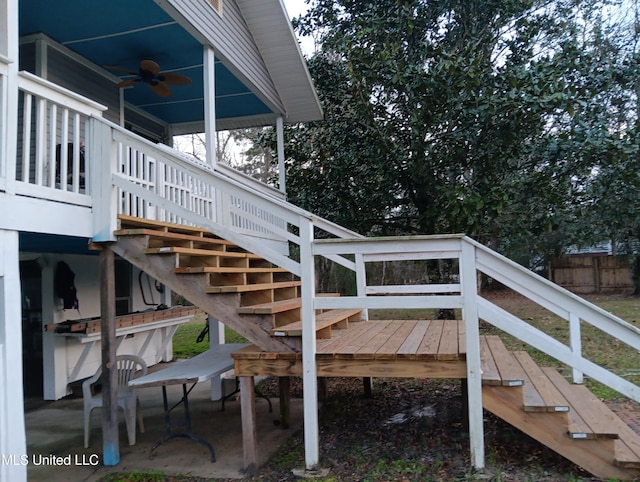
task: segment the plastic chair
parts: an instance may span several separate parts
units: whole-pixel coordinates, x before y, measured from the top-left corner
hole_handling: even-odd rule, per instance
[[[137,415],[140,432],[144,434],[144,424],[137,394],[134,388],[128,386],[128,382],[137,372],[141,377],[147,373],[147,368],[146,364],[142,358],[135,355],[119,355],[116,357],[117,365],[117,377],[118,381],[117,396],[117,403],[124,411],[126,425],[128,434],[129,444],[134,446],[136,439],[136,429],[135,424]],[[94,408],[103,407],[102,394],[94,395],[92,387],[101,377],[101,366],[94,375],[83,382],[82,387],[84,403],[84,447],[89,448],[89,436],[91,412]]]

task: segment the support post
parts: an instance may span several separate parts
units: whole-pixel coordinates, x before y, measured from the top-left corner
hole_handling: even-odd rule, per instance
[[[91,174],[89,182],[92,195],[94,202],[93,206],[94,214],[94,227],[93,242],[100,242],[115,241],[114,232],[117,228],[117,191],[112,182],[112,173],[117,171],[117,157],[118,153],[116,145],[112,139],[110,127],[104,124],[97,119],[92,117],[90,121],[90,136],[88,140],[88,145]]]
[[[279,392],[280,410],[281,422],[280,427],[283,429],[289,429],[291,396],[290,387],[290,377],[284,376],[279,378]]]
[[[485,465],[483,418],[482,385],[480,357],[479,319],[477,302],[478,290],[475,260],[475,247],[463,238],[461,244],[460,268],[461,284],[461,291],[463,299],[462,315],[465,325],[465,338],[467,351],[466,358],[467,367],[468,407],[468,418],[470,441],[470,450],[472,466],[477,469],[483,469]]]
[[[255,401],[254,393],[255,387],[254,377],[250,376],[243,376],[239,378],[241,402],[241,411],[243,444],[244,470],[249,475],[253,475],[257,471],[258,465],[257,432],[256,424]]]
[[[102,372],[101,378],[103,403],[102,414],[103,450],[103,462],[105,466],[113,466],[118,464],[120,459],[119,448],[117,390],[118,379],[117,375],[116,356],[117,343],[115,333],[115,282],[114,253],[105,245],[100,252],[100,285],[101,289],[100,300],[101,326]]]
[[[19,39],[18,2],[12,1],[0,0],[0,56],[3,56],[0,60],[0,116],[3,120],[0,124],[0,188],[10,194],[15,192],[17,150],[18,126],[18,102]]]
[[[0,453],[3,461],[0,465],[0,481],[27,481],[27,467],[23,459],[27,456],[23,392],[22,347],[21,310],[21,292],[19,266],[19,251],[18,232],[12,231],[0,230],[0,428]]]
[[[575,354],[582,356],[581,333],[581,326],[580,317],[573,313],[569,313],[570,343],[571,351]],[[573,379],[573,384],[583,384],[584,380],[584,377],[582,372],[574,368],[572,371]]]
[[[224,324],[209,314],[207,320],[209,328],[209,341],[210,347],[225,343],[225,339]],[[222,390],[221,383],[224,374],[215,376],[211,380],[211,401],[220,400],[222,397]]]
[[[316,352],[315,308],[314,304],[315,296],[315,274],[313,248],[313,225],[308,219],[300,217],[300,247],[302,319],[302,359],[303,383],[304,434],[306,470],[312,471],[316,469],[319,461],[319,434],[318,411],[318,398]]]
[[[286,192],[286,171],[285,166],[284,143],[284,132],[283,119],[280,115],[276,121],[277,145],[278,170],[279,184],[279,190],[284,193]]]
[[[211,167],[215,167],[217,163],[216,128],[215,105],[215,58],[214,51],[210,46],[205,46],[203,53],[204,94],[204,109],[206,152],[206,161]]]

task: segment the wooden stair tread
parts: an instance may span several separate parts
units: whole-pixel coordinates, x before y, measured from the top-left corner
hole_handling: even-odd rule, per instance
[[[241,258],[262,259],[261,257],[254,254],[245,252],[223,251],[194,248],[188,248],[176,246],[164,246],[166,247],[154,248],[146,248],[142,251],[146,254],[183,254],[193,256],[216,256],[230,258]]]
[[[531,357],[527,352],[522,351],[514,352],[515,358],[525,374],[526,379],[523,391],[524,405],[525,411],[560,412],[565,412],[569,411],[569,405],[567,400],[555,385],[548,378],[543,371]]]
[[[215,235],[203,228],[154,220],[121,214],[122,215],[118,215],[121,225],[127,226],[142,227],[168,232],[183,233],[211,237]]]
[[[576,385],[569,383],[556,369],[544,366],[541,370],[562,394],[569,404],[569,434],[571,438],[618,438],[619,418],[583,385]]]
[[[301,307],[301,298],[292,298],[283,300],[246,306],[239,307],[237,311],[241,314],[273,314],[296,309]]]
[[[148,236],[155,239],[164,240],[168,242],[184,241],[207,245],[220,245],[233,247],[237,246],[233,243],[224,239],[213,237],[203,237],[187,233],[168,231],[161,231],[156,229],[141,227],[136,228],[120,228],[113,233],[117,236]]]
[[[486,336],[480,336],[480,351],[481,365],[482,383],[485,385],[502,385],[501,377],[495,362],[491,354],[489,346],[486,340]]]
[[[288,273],[286,269],[274,267],[270,267],[266,268],[262,267],[222,267],[205,266],[201,267],[182,267],[174,268],[174,272],[180,274],[190,274],[213,273]]]
[[[361,309],[336,309],[334,310],[328,310],[316,315],[316,332],[332,326],[359,314],[361,313]],[[274,336],[302,336],[302,321],[297,321],[292,323],[282,326],[271,331]]]
[[[524,374],[510,351],[506,349],[503,343],[499,337],[494,335],[481,336],[481,359],[484,361],[481,367],[483,382],[488,385],[519,386],[523,385]]]
[[[209,293],[238,293],[254,291],[260,291],[264,290],[297,287],[301,285],[301,281],[282,281],[284,282],[262,283],[246,284],[242,285],[222,286],[209,287],[205,290]]]
[[[638,449],[634,450],[633,444],[629,444],[627,440],[619,439],[614,441],[614,460],[616,465],[620,467],[634,469],[640,469],[640,457],[637,452]]]

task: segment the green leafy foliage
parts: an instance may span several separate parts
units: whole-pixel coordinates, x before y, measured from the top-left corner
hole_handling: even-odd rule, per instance
[[[636,32],[629,22],[638,6],[634,3],[614,4],[584,0],[470,0],[466,1],[382,0],[359,2],[348,0],[317,0],[296,24],[300,33],[315,35],[320,49],[307,61],[325,112],[325,121],[286,128],[289,200],[354,230],[370,235],[465,233],[533,267],[571,246],[620,235],[621,230],[640,227],[638,212],[638,140],[637,92],[640,84]],[[634,10],[620,16],[621,8]]]

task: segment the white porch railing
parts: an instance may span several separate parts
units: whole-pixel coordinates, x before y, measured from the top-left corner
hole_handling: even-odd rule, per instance
[[[91,199],[87,184],[90,173],[90,165],[85,160],[84,150],[87,139],[88,118],[92,116],[101,116],[106,107],[27,72],[21,72],[19,76],[19,109],[17,158],[15,163],[8,163],[6,171],[7,181],[7,189],[18,194],[84,206],[91,206]]]

